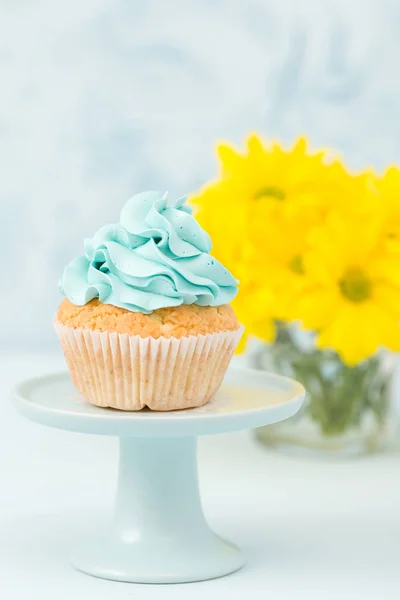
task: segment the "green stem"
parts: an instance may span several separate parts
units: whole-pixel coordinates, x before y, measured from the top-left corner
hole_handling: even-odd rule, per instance
[[[314,350],[307,352],[301,350],[292,335],[289,327],[279,324],[276,343],[270,347],[270,355],[272,366],[277,372],[296,378],[306,387],[308,399],[304,409],[313,421],[319,425],[324,435],[331,436],[343,434],[347,429],[360,427],[367,413],[371,414],[379,427],[384,427],[390,408],[389,381],[387,375],[382,373],[380,356],[376,356],[354,367],[348,367],[335,352]]]

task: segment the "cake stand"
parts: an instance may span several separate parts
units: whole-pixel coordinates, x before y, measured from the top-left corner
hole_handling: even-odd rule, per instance
[[[72,558],[72,564],[79,570],[94,576],[118,581],[148,583],[167,583],[190,582],[216,578],[235,571],[244,564],[244,558],[236,546],[222,539],[209,528],[202,510],[198,486],[196,447],[197,436],[230,432],[258,427],[284,420],[298,412],[304,397],[304,388],[298,383],[286,378],[255,370],[230,367],[217,396],[202,408],[162,413],[149,411],[125,412],[95,407],[86,402],[75,389],[67,373],[44,376],[21,383],[15,391],[15,401],[20,412],[30,419],[44,425],[70,431],[120,437],[119,473],[114,518],[111,526],[101,537],[78,548]]]

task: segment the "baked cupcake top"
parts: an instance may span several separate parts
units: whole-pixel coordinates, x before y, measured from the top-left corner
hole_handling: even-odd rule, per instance
[[[122,209],[119,224],[105,225],[91,238],[84,241],[85,254],[71,261],[65,268],[60,284],[60,291],[75,305],[82,306],[96,298],[103,304],[108,304],[135,312],[150,313],[154,310],[181,305],[218,306],[229,303],[237,293],[237,281],[225,267],[210,255],[212,244],[209,236],[200,226],[191,214],[191,207],[185,204],[185,197],[169,203],[166,195],[155,192],[144,192],[131,198]]]
[[[214,307],[201,307],[194,304],[175,307],[160,308],[148,314],[129,311],[107,304],[103,304],[95,298],[83,306],[75,306],[65,297],[59,306],[56,318],[57,323],[74,329],[95,330],[99,332],[115,332],[120,334],[137,335],[143,338],[149,337],[156,338],[180,338],[192,335],[203,335],[238,330],[240,325],[230,304]]]

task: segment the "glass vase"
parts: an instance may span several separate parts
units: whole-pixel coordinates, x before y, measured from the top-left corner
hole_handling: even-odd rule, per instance
[[[255,430],[256,436],[263,444],[298,453],[316,453],[328,455],[359,455],[384,449],[393,437],[396,429],[398,412],[394,404],[392,389],[395,361],[389,353],[381,352],[355,366],[346,366],[335,352],[315,349],[313,337],[293,326],[279,325],[276,342],[269,346],[263,346],[253,356],[253,364],[256,368],[269,370],[298,380],[305,386],[307,393],[303,408],[296,416],[284,422]]]

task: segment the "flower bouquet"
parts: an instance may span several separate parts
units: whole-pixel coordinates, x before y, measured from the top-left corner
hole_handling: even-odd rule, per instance
[[[214,254],[230,268],[241,281],[240,291],[235,303],[236,312],[247,331],[242,350],[250,336],[263,342],[252,356],[255,366],[295,377],[305,385],[309,395],[303,411],[291,421],[258,431],[257,435],[266,443],[356,453],[377,449],[386,443],[395,424],[390,389],[393,361],[390,354],[400,349],[400,170],[393,166],[380,176],[369,170],[356,174],[349,172],[338,157],[327,151],[310,152],[304,138],[299,139],[289,151],[274,143],[267,144],[256,135],[250,135],[243,153],[226,144],[219,144],[220,172],[217,179],[209,183],[191,198],[197,207],[199,220],[214,239]]]

